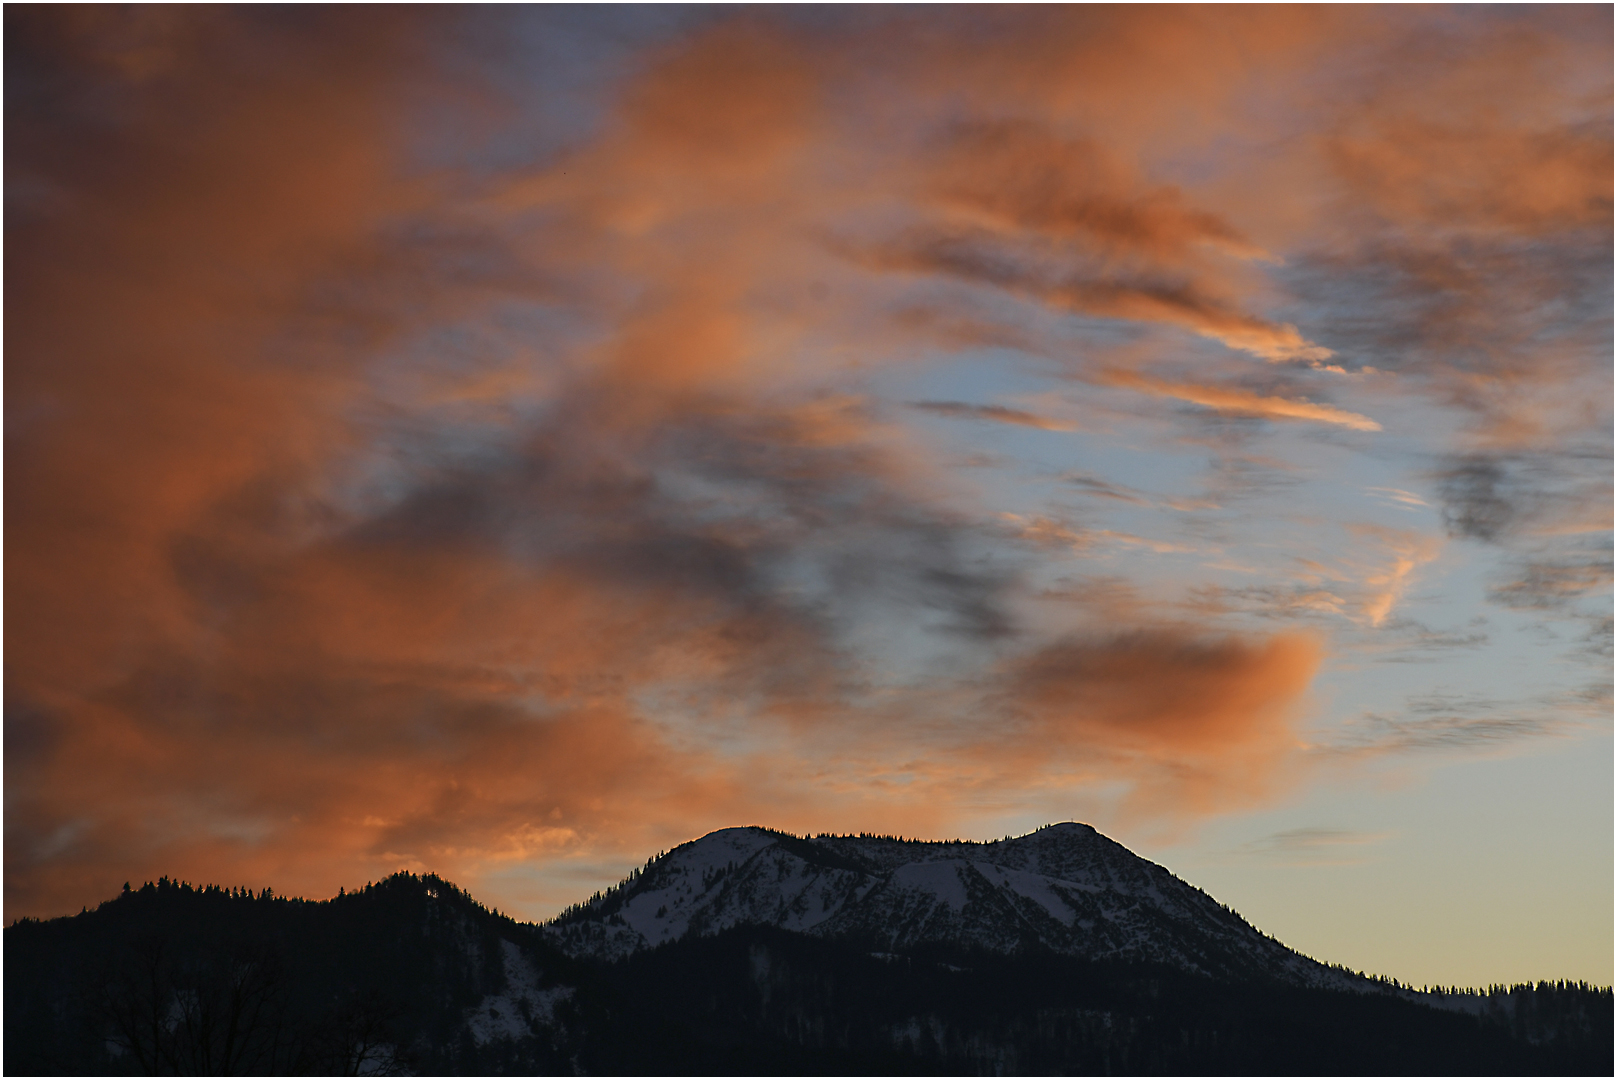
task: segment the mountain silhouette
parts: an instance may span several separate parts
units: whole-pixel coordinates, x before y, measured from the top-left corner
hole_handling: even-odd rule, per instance
[[[995,843],[923,842],[876,836],[802,837],[760,828],[723,829],[651,860],[623,882],[540,925],[490,911],[444,879],[403,873],[321,902],[159,879],[73,917],[17,921],[5,929],[5,1071],[42,1074],[655,1074],[1118,1073],[1607,1074],[1613,1056],[1611,989],[1549,983],[1476,993],[1428,994],[1313,962],[1269,938],[1205,894],[1084,825],[1066,823]]]

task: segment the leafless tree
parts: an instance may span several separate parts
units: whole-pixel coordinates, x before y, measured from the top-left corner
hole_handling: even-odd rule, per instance
[[[152,937],[132,947],[103,982],[101,1009],[112,1045],[133,1056],[138,1067],[148,1075],[238,1075],[249,1072],[285,1071],[295,1049],[287,1024],[284,977],[271,948],[247,944],[187,963],[180,960],[171,941]]]

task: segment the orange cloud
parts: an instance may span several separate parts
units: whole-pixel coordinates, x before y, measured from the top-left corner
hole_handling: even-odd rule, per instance
[[[1442,549],[1441,539],[1408,531],[1361,525],[1350,529],[1356,536],[1376,539],[1386,550],[1389,564],[1364,576],[1361,583],[1368,593],[1362,603],[1363,614],[1372,626],[1381,626],[1407,590],[1420,566],[1437,558]]]
[[[1319,361],[1315,330],[1287,323],[1263,260],[1285,240],[1165,165],[1200,152],[1204,133],[1273,135],[1240,104],[1350,41],[1382,42],[1390,14],[1329,9],[1011,9],[800,22],[773,12],[706,17],[636,53],[593,126],[568,127],[529,156],[501,124],[516,102],[465,62],[487,59],[454,12],[312,9],[284,19],[249,10],[6,9],[17,91],[8,106],[7,901],[13,914],[62,912],[159,873],[320,894],[409,864],[476,883],[525,862],[637,858],[698,831],[748,820],[794,828],[946,829],[982,806],[1021,806],[1034,771],[1053,799],[1122,784],[1129,813],[1177,821],[1258,802],[1280,789],[1322,646],[1307,636],[1231,637],[1210,626],[1161,629],[1126,588],[1105,611],[1117,638],[1034,629],[1018,618],[1028,552],[956,508],[844,377],[962,341],[1032,348],[1035,319],[1086,315],[1203,335],[1263,360]],[[1598,132],[1471,139],[1476,122],[1401,121],[1381,107],[1307,144],[1373,212],[1420,230],[1478,221],[1513,235],[1588,227]],[[1231,413],[1379,430],[1369,417],[1313,402],[1114,371],[1110,383]],[[1401,252],[1395,261],[1432,293],[1470,297],[1445,340],[1474,341],[1480,268]],[[1469,202],[1462,183],[1419,176],[1435,162],[1387,142],[1430,130],[1476,181],[1491,146],[1509,149],[1510,174]],[[1174,545],[1029,517],[1022,536],[1045,545]],[[932,412],[1058,430],[1062,422],[1025,410],[939,401]],[[1485,393],[1510,396],[1548,366],[1528,365]],[[444,165],[474,143],[488,160]]]
[[[1194,207],[1177,187],[1155,186],[1091,139],[1063,138],[1050,129],[1024,122],[966,126],[951,132],[937,152],[920,167],[921,203],[934,210],[933,219],[880,246],[844,245],[853,257],[872,268],[933,273],[1005,290],[1066,311],[1182,327],[1269,360],[1321,361],[1332,353],[1304,339],[1294,326],[1270,322],[1242,308],[1237,261],[1266,257],[1217,214]]]
[[[1206,639],[1180,630],[1152,630],[1108,640],[1057,643],[1011,663],[1004,673],[1006,705],[1020,721],[1019,737],[979,751],[987,757],[999,752],[1026,763],[1055,754],[1112,757],[1115,774],[1135,777],[1136,785],[1124,801],[1126,811],[1149,816],[1170,812],[1197,814],[1259,801],[1272,795],[1300,744],[1293,727],[1323,655],[1319,640],[1304,634],[1284,634],[1258,639]]]
[[[1330,406],[1310,402],[1263,395],[1244,390],[1170,382],[1124,371],[1112,370],[1099,377],[1104,384],[1134,389],[1156,396],[1172,397],[1218,411],[1272,419],[1312,421],[1338,425],[1361,431],[1380,431],[1382,426],[1368,417]]]

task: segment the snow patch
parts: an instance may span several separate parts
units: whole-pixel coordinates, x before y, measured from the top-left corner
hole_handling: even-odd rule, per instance
[[[956,912],[963,911],[968,898],[961,871],[967,864],[958,858],[930,861],[914,862],[900,866],[892,872],[888,883],[899,889],[928,893]]]
[[[979,873],[996,886],[1013,892],[1036,902],[1054,918],[1066,926],[1073,926],[1078,916],[1070,905],[1051,888],[1052,880],[1044,875],[1011,869],[990,863],[977,862],[972,864]],[[1094,889],[1077,883],[1064,883],[1075,889]]]
[[[541,989],[541,974],[519,947],[509,940],[501,940],[506,987],[503,993],[485,996],[479,1004],[467,1011],[466,1022],[476,1044],[480,1046],[496,1039],[521,1039],[536,1033],[538,1028],[554,1023],[556,1007],[574,994],[574,988],[561,986]]]
[[[659,861],[658,866],[678,867],[688,873],[694,872],[699,880],[702,872],[744,862],[760,851],[775,844],[778,838],[763,830],[753,827],[740,827],[720,830],[680,846]]]

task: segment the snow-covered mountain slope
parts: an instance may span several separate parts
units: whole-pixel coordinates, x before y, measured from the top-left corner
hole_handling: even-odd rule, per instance
[[[763,925],[862,944],[873,950],[901,951],[931,944],[975,948],[1006,954],[1045,951],[1087,959],[1160,962],[1215,976],[1267,976],[1301,984],[1360,988],[1364,981],[1314,962],[1267,937],[1204,893],[1084,824],[1054,824],[1022,837],[986,843],[911,841],[865,836],[803,838],[755,827],[725,829],[700,838],[659,857],[617,887],[545,925],[546,935],[570,954],[610,960],[694,934],[711,934],[734,926]]]

